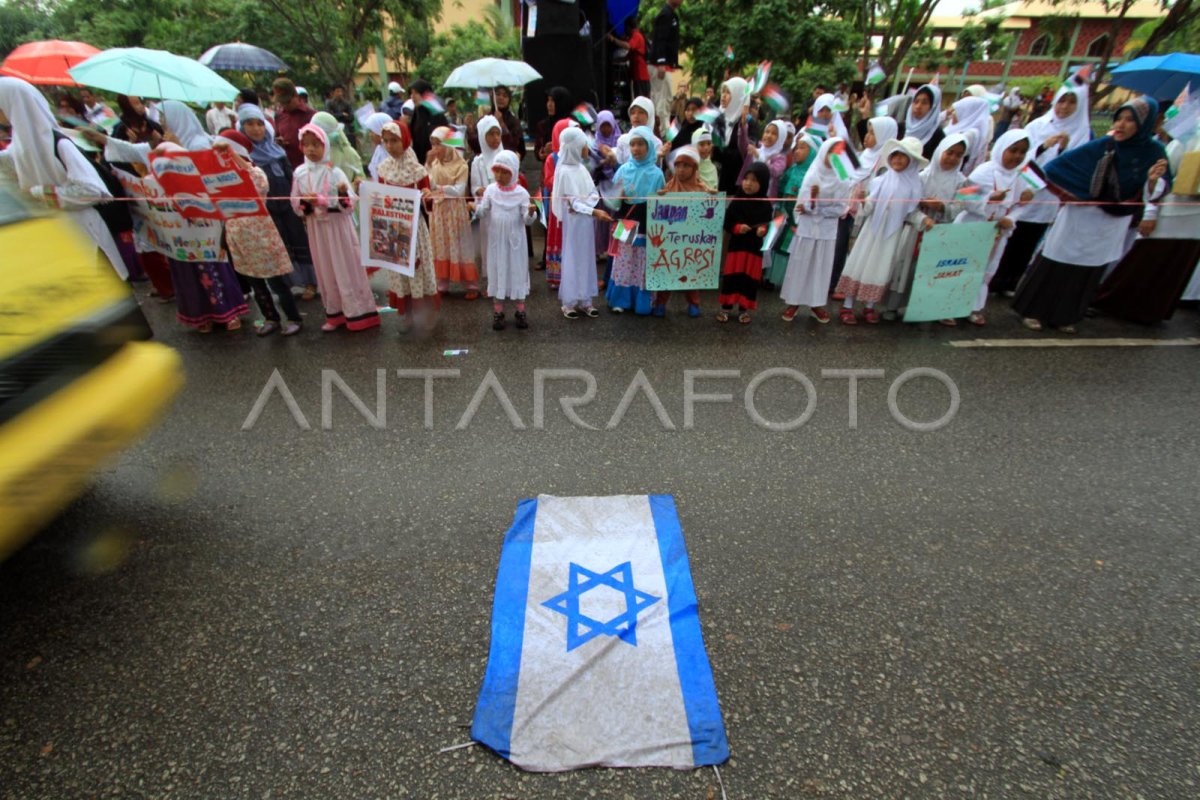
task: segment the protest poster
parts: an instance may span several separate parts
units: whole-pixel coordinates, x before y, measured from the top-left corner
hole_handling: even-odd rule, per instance
[[[267,216],[267,211],[247,171],[240,166],[231,153],[221,150],[152,153],[149,157],[151,171],[166,193],[172,197],[179,212],[188,219],[208,219],[221,220],[251,216]]]
[[[361,183],[359,212],[361,259],[364,265],[395,271],[410,277],[414,276],[419,232],[419,220],[421,196],[419,190],[396,187],[369,181]]]
[[[720,274],[718,259],[721,248],[726,204],[723,195],[678,193],[647,201],[646,250],[646,290],[653,291],[692,289],[714,289],[718,287]]]
[[[965,317],[973,310],[995,239],[996,228],[994,223],[938,224],[923,234],[911,284],[911,293],[904,316],[905,323]]]
[[[221,222],[208,219],[186,219],[174,206],[166,193],[153,177],[142,178],[119,169],[113,169],[126,194],[133,200],[129,204],[135,235],[139,248],[156,252],[178,261],[193,262],[218,261],[221,257],[221,238],[223,226]]]

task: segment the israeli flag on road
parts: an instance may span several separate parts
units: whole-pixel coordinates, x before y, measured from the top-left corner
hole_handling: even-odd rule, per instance
[[[672,497],[639,495],[603,497],[542,497],[521,502],[504,542],[496,584],[489,660],[472,727],[472,738],[528,771],[562,771],[591,766],[637,767],[666,766],[683,769],[725,762],[729,753],[713,679],[703,642],[685,545]]]

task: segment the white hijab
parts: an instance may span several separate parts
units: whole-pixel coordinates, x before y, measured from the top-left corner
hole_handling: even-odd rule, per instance
[[[817,152],[816,158],[806,173],[797,196],[797,203],[801,204],[811,200],[811,190],[815,185],[818,189],[818,197],[823,200],[842,199],[849,196],[852,180],[842,180],[833,168],[826,165],[825,160],[836,144],[845,142],[840,137],[831,137],[821,144]]]
[[[877,167],[882,164],[881,156],[885,147],[893,140],[897,139],[898,129],[898,122],[890,116],[878,116],[868,120],[869,128],[874,134],[876,143],[874,147],[864,149],[859,156],[859,169],[852,175],[853,179],[860,182],[869,179],[875,172]]]
[[[560,133],[558,155],[559,159],[555,169],[552,197],[552,206],[554,214],[561,220],[566,220],[569,200],[573,198],[585,200],[597,192],[590,172],[583,162],[584,150],[587,145],[587,135],[577,127],[568,127]]]
[[[0,107],[12,127],[12,142],[6,153],[14,165],[20,187],[26,191],[37,186],[51,186],[64,184],[67,180],[66,169],[57,157],[54,132],[64,133],[58,124],[47,102],[40,92],[30,84],[18,78],[0,76]]]
[[[1088,107],[1089,100],[1087,84],[1074,86],[1064,85],[1056,92],[1050,110],[1027,125],[1025,129],[1030,135],[1031,145],[1034,149],[1041,147],[1047,139],[1059,134],[1065,134],[1070,138],[1065,148],[1058,149],[1052,156],[1056,156],[1090,141],[1091,135]],[[1059,100],[1068,93],[1074,94],[1077,100],[1076,110],[1068,117],[1061,120],[1056,113],[1056,107]]]
[[[964,145],[964,151],[969,145],[968,138],[962,134],[952,134],[945,137],[935,150],[929,164],[920,174],[923,187],[923,196],[938,199],[944,203],[953,200],[958,190],[966,179],[961,170],[962,161],[952,171],[941,168],[941,160],[945,152],[956,145]]]
[[[942,93],[939,86],[931,84],[926,84],[918,88],[918,93],[924,90],[929,92],[932,96],[931,108],[923,118],[918,119],[914,116],[912,103],[909,104],[906,116],[906,136],[917,138],[923,145],[927,144],[939,127],[939,122]]]
[[[515,153],[499,149],[496,153],[492,161],[488,166],[489,177],[496,187],[490,195],[492,204],[498,207],[508,209],[522,207],[528,204],[530,195],[519,186],[520,168],[519,161]],[[493,167],[502,167],[510,171],[510,178],[506,184],[500,186],[491,171]]]
[[[749,91],[749,84],[745,79],[738,77],[727,79],[721,87],[730,91],[730,101],[728,106],[722,106],[721,111],[728,127],[734,127],[738,125],[743,117],[744,110],[747,103]]]
[[[837,101],[836,96],[830,93],[821,94],[814,102],[811,110],[812,120],[812,126],[817,129],[828,132],[832,128],[833,135],[849,143],[849,135],[840,112],[835,109]],[[818,120],[817,114],[828,107],[832,112],[832,117],[828,124]]]
[[[769,146],[759,145],[756,161],[766,163],[775,156],[783,152],[789,135],[788,130],[788,124],[781,120],[773,120],[767,127],[774,127],[778,135],[775,144]]]
[[[872,234],[887,240],[899,230],[907,216],[917,208],[922,193],[922,185],[919,173],[921,166],[903,147],[900,141],[891,139],[883,147],[878,160],[887,170],[872,181],[868,197],[874,208],[867,226]],[[908,166],[900,173],[887,164],[888,157],[898,149],[910,157]]]
[[[164,100],[161,107],[165,123],[168,130],[186,151],[192,152],[210,149],[212,145],[212,137],[206,133],[193,112],[184,103],[174,100]]]
[[[481,153],[477,158],[482,159],[482,164],[489,183],[492,179],[491,174],[491,168],[496,158],[503,150],[503,144],[495,148],[490,147],[487,143],[487,134],[491,129],[500,130],[500,124],[493,115],[488,115],[481,118],[476,125],[476,129],[480,146]]]
[[[1021,194],[1020,175],[1022,168],[1028,163],[1034,151],[1031,143],[1024,159],[1019,165],[1011,169],[1005,168],[1002,163],[1004,151],[1023,140],[1031,140],[1028,131],[1021,129],[1007,131],[998,138],[992,150],[991,158],[971,171],[969,179],[972,184],[981,187],[981,192],[989,194],[993,191],[1009,190],[1003,203],[1010,206],[1015,204]]]
[[[952,105],[957,120],[946,128],[946,134],[961,133],[967,135],[969,140],[967,155],[964,161],[964,169],[969,170],[984,163],[992,129],[990,107],[988,101],[981,97],[972,96],[959,100]]]

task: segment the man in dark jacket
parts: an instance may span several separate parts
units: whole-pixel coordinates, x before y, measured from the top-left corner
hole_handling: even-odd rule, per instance
[[[651,95],[661,130],[666,130],[670,123],[670,107],[672,94],[671,79],[671,72],[679,68],[679,55],[680,41],[679,20],[676,10],[684,0],[666,0],[665,5],[655,18],[653,26],[651,52],[648,60],[650,65]]]
[[[403,95],[403,89],[399,82],[393,81],[388,84],[388,96],[381,105],[380,110],[392,117],[393,120],[400,121],[403,114],[402,109],[406,98]]]
[[[430,136],[438,127],[450,125],[444,113],[435,113],[425,106],[422,101],[425,95],[432,93],[432,86],[426,81],[422,79],[417,79],[410,84],[410,98],[415,105],[410,123],[410,131],[412,135],[412,148],[417,159],[423,166],[426,162],[426,156],[431,148]]]

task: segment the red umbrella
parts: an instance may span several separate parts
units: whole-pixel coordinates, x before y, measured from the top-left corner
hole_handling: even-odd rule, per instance
[[[74,86],[79,84],[68,75],[67,69],[102,51],[86,43],[70,41],[50,40],[23,44],[11,52],[0,67],[0,73],[25,80],[32,84],[43,85]]]

